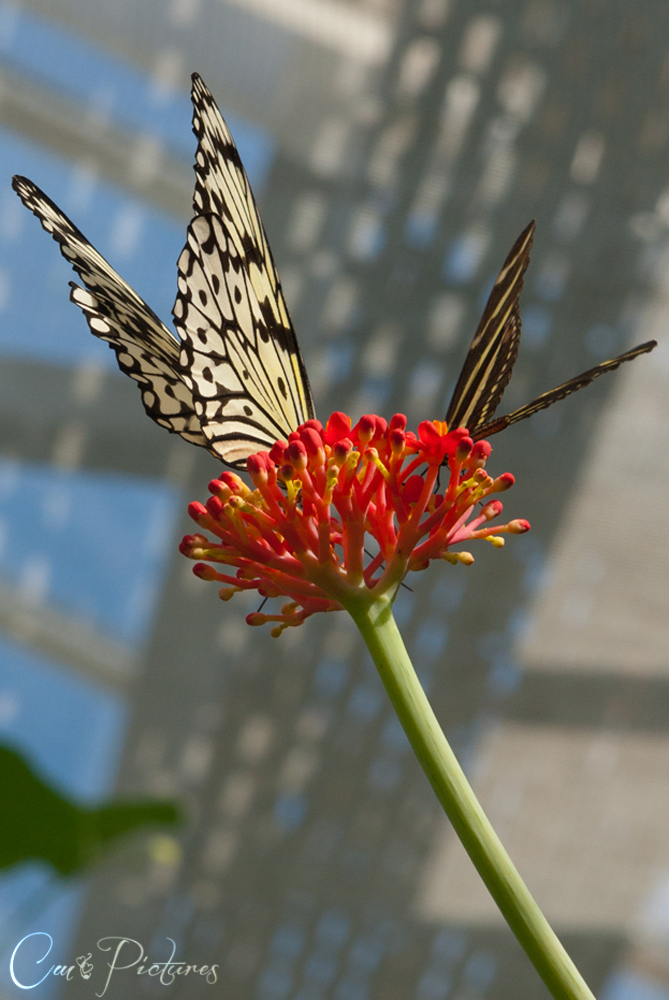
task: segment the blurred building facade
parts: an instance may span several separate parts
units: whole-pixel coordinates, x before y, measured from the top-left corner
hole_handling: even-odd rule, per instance
[[[95,732],[69,731],[81,762],[97,761],[96,776],[77,781],[65,745],[51,773],[83,797],[104,793],[175,795],[185,803],[190,821],[181,839],[159,834],[131,842],[68,900],[71,955],[86,953],[106,934],[141,940],[157,961],[168,959],[171,937],[185,961],[220,965],[218,986],[188,979],[169,986],[173,996],[311,1000],[541,998],[547,993],[479,888],[398,728],[360,642],[342,615],[311,622],[277,640],[244,625],[244,599],[223,605],[176,552],[186,501],[204,497],[215,460],[150,424],[133,383],[114,372],[111,351],[95,343],[66,297],[68,268],[8,188],[10,174],[21,171],[40,183],[166,321],[192,192],[188,74],[198,69],[229,118],[254,183],[314,389],[318,414],[406,411],[411,421],[441,417],[494,277],[517,234],[535,216],[538,233],[523,298],[523,346],[502,409],[511,408],[635,342],[663,334],[668,270],[669,14],[657,0],[632,10],[598,0],[582,4],[547,0],[344,3],[337,0],[178,0],[107,6],[86,0],[33,1],[0,8],[0,113],[6,193],[0,197],[5,334],[0,335],[0,501],[6,524],[0,626],[5,636],[7,737],[28,748],[46,769],[56,757],[39,718],[20,714],[50,679],[64,685],[51,706],[71,705],[76,684]],[[660,526],[667,481],[666,347],[494,441],[494,467],[518,478],[507,509],[532,521],[533,532],[499,552],[477,553],[477,564],[420,575],[398,601],[398,618],[433,704],[512,855],[596,992],[609,1000],[668,996],[667,840],[669,733],[666,534]],[[142,996],[165,987],[128,972],[113,979],[106,996]],[[90,981],[60,984],[64,997],[90,996]],[[68,925],[58,908],[24,920]],[[8,902],[8,947],[18,930]],[[31,889],[7,883],[7,900]]]

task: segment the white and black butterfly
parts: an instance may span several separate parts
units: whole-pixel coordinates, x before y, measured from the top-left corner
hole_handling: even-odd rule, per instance
[[[198,74],[192,76],[193,130],[198,140],[195,168],[194,217],[189,226],[186,245],[178,261],[178,292],[173,313],[179,341],[46,195],[26,177],[14,176],[13,188],[56,241],[86,287],[71,283],[71,300],[83,310],[92,333],[111,344],[120,368],[139,383],[146,412],[160,425],[198,445],[233,467],[244,468],[248,455],[271,446],[316,414],[307,375],[260,216],[234,142],[213,98]],[[474,439],[489,436],[572,393],[598,377],[657,345],[653,340],[585,372],[505,416],[493,420],[517,356],[521,330],[519,300],[535,227],[532,222],[516,241],[493,288],[452,397],[446,418],[450,426],[466,426]]]
[[[314,415],[314,407],[305,368],[260,216],[236,147],[210,92],[197,74],[192,75],[193,129],[198,140],[195,168],[194,217],[188,228],[187,241],[178,263],[178,292],[173,312],[180,342],[47,196],[27,178],[13,177],[14,190],[56,241],[86,287],[71,283],[71,299],[83,310],[92,333],[111,344],[121,369],[139,383],[146,412],[160,425],[203,447],[231,466],[244,468],[248,455],[271,446]]]

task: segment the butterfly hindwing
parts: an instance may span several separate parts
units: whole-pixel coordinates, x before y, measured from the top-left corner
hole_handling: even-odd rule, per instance
[[[534,234],[535,224],[533,220],[515,242],[492,289],[451,399],[446,418],[451,427],[465,426],[472,432],[495,413],[510,378],[519,348],[521,328],[519,309],[519,300]]]
[[[120,369],[139,383],[146,412],[160,425],[194,443],[203,446],[207,444],[194,411],[192,394],[181,377],[179,366],[179,343],[148,306],[114,270],[64,214],[37,186],[24,177],[13,177],[13,187],[23,202],[37,217],[46,231],[58,242],[62,254],[79,276],[85,288],[71,282],[71,300],[83,311],[92,334],[109,343],[115,352]]]
[[[615,370],[622,364],[652,350],[657,346],[657,342],[653,340],[638,346],[608,361],[602,363],[586,371],[536,398],[532,401],[509,414],[492,421],[478,428],[472,435],[475,440],[490,436],[523,419],[527,418],[561,400],[591,383],[597,378],[602,375]]]
[[[240,466],[251,452],[270,447],[277,438],[286,437],[300,424],[315,415],[304,365],[260,217],[236,148],[211,95],[197,74],[193,78],[193,127],[198,140],[194,202],[196,216],[189,227],[187,242],[179,261],[178,292],[173,315],[183,342],[181,360],[210,449],[228,464]]]

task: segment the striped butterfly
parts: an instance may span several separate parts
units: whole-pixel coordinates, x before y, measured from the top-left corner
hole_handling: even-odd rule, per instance
[[[160,425],[200,446],[233,467],[244,468],[248,455],[271,446],[315,414],[307,375],[261,219],[236,147],[213,98],[198,74],[192,75],[193,129],[198,141],[195,166],[194,215],[187,232],[187,242],[178,261],[178,291],[173,313],[179,341],[51,200],[37,186],[24,177],[14,176],[12,187],[58,243],[63,255],[72,265],[85,287],[71,283],[71,300],[82,309],[92,334],[108,342],[115,352],[120,369],[139,383],[146,412]]]
[[[187,241],[178,263],[178,292],[173,313],[179,341],[38,186],[17,175],[12,187],[55,240],[85,286],[71,282],[71,300],[83,310],[92,334],[110,343],[121,369],[139,383],[146,412],[161,426],[206,449],[231,467],[243,468],[249,454],[268,448],[315,414],[308,378],[260,216],[234,142],[210,92],[197,74],[192,74],[193,130],[198,140],[195,168],[194,216],[188,228]],[[451,399],[446,418],[450,426],[466,426],[474,440],[491,435],[589,384],[592,380],[656,346],[653,340],[581,374],[502,418],[491,419],[501,400],[517,356],[521,331],[519,300],[534,232],[534,222],[517,239],[493,288]]]
[[[616,369],[623,363],[652,350],[658,344],[654,339],[590,369],[547,392],[507,415],[492,419],[511,376],[518,352],[521,332],[519,301],[536,226],[533,220],[520,235],[511,250],[493,287],[452,395],[446,416],[449,426],[465,426],[474,440],[486,438],[566,397],[589,384],[599,376]]]

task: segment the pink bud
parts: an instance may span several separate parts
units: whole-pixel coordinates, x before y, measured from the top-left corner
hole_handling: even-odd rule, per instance
[[[495,479],[492,485],[492,490],[496,492],[502,492],[507,490],[513,486],[516,478],[510,473],[506,472],[496,479]]]
[[[404,431],[407,423],[407,419],[405,415],[400,413],[396,413],[390,420],[389,427],[390,431],[397,430]]]
[[[295,440],[291,442],[286,450],[286,454],[290,462],[297,471],[305,470],[307,463],[307,452],[305,446],[301,440]]]
[[[209,492],[215,496],[218,496],[220,493],[230,489],[220,480],[213,479],[208,485]]]
[[[206,509],[211,516],[216,520],[219,520],[223,511],[223,504],[218,496],[212,496],[207,500]]]
[[[218,579],[219,575],[213,568],[203,563],[197,563],[193,568],[194,575],[208,582]]]
[[[386,435],[388,428],[388,424],[386,420],[382,417],[377,416],[376,419],[377,422],[376,427],[376,433],[378,437],[382,437]]]
[[[509,532],[515,534],[521,534],[530,530],[530,523],[524,519],[517,519],[510,522],[507,527]]]
[[[363,415],[358,422],[356,426],[353,430],[353,434],[357,434],[358,439],[362,445],[366,445],[372,440],[375,434],[377,418],[373,415]]]
[[[497,500],[494,500],[482,506],[481,513],[488,521],[498,516],[503,511],[503,505],[501,501]]]
[[[333,448],[332,453],[334,459],[337,464],[342,465],[348,458],[352,450],[352,443],[348,438],[344,438],[336,443]]]
[[[306,449],[307,454],[314,457],[318,455],[319,451],[322,451],[322,440],[319,434],[311,427],[304,427],[300,433],[300,439]]]
[[[457,461],[464,461],[470,453],[473,447],[473,441],[469,435],[461,438],[457,445],[455,453],[455,457]]]
[[[199,524],[199,521],[208,516],[206,508],[198,501],[193,501],[188,506],[188,515]]]
[[[269,459],[269,454],[261,452],[247,457],[247,470],[252,480],[253,484],[257,487],[262,487],[267,483],[268,479],[267,464],[265,459]]]
[[[402,454],[404,450],[406,442],[406,435],[403,430],[397,428],[391,430],[389,434],[389,441],[392,452],[396,455]]]
[[[287,441],[279,440],[273,446],[269,453],[270,457],[277,466],[281,466],[284,460],[284,453],[288,445]]]
[[[194,542],[194,536],[190,535],[185,535],[179,545],[179,550],[184,556],[189,556]]]
[[[305,422],[301,427],[306,429],[306,428],[314,430],[322,439],[323,431],[323,427],[320,421],[314,418],[311,418]]]
[[[470,462],[481,462],[484,464],[491,454],[492,448],[488,441],[482,440],[475,443],[470,456]]]
[[[267,616],[259,612],[252,612],[246,616],[246,623],[251,626],[259,626],[264,624],[267,620]]]
[[[225,469],[220,476],[220,481],[230,488],[233,492],[238,493],[243,490],[245,485],[238,475]]]

